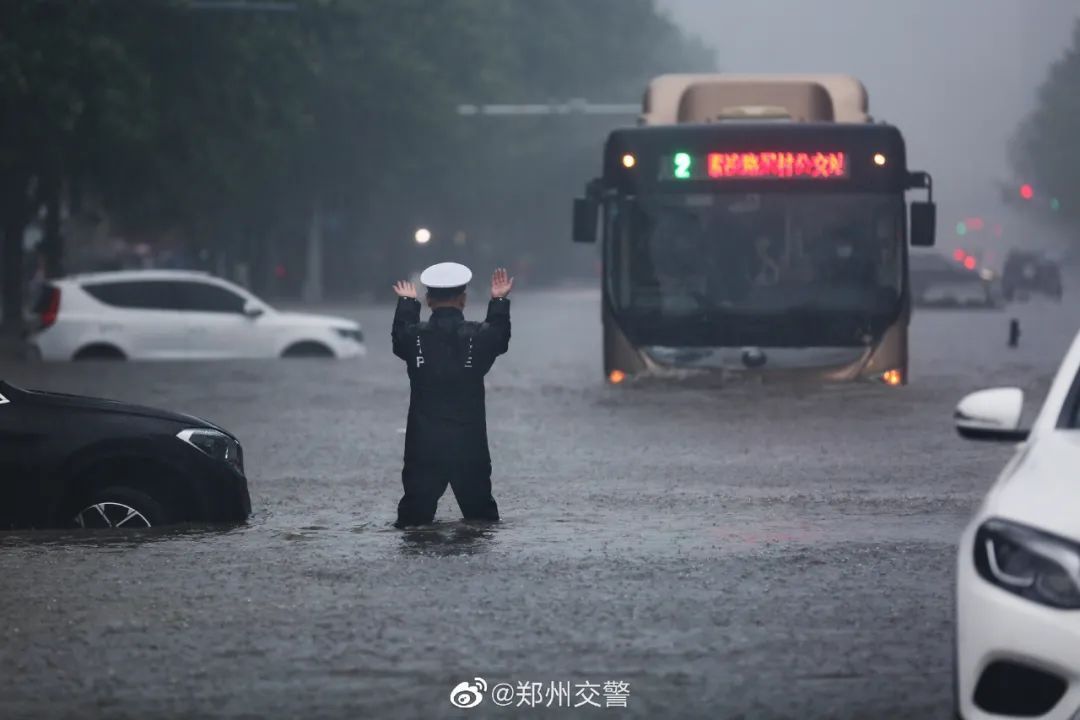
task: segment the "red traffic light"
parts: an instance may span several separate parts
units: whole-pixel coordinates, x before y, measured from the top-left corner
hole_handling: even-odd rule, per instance
[[[1031,200],[1034,196],[1034,192],[1033,187],[1029,184],[1022,184],[1019,191],[1021,197],[1026,200]]]

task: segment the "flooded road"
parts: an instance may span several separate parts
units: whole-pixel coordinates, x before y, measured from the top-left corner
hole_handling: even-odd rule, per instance
[[[390,306],[348,310],[365,325],[369,357],[343,363],[322,361],[0,366],[0,376],[19,385],[162,405],[217,421],[237,434],[245,445],[254,515],[246,527],[114,537],[43,533],[0,534],[0,717],[306,717],[310,718],[508,716],[525,707],[454,709],[449,690],[460,682],[628,682],[627,709],[590,710],[603,715],[747,718],[946,718],[950,714],[953,548],[960,529],[1011,451],[1008,447],[962,443],[951,430],[951,409],[965,392],[996,384],[1020,384],[1037,403],[1078,324],[1080,312],[1067,304],[1015,306],[1003,312],[928,312],[917,315],[912,332],[912,384],[907,387],[609,387],[601,384],[598,298],[595,292],[566,290],[515,297],[511,348],[489,375],[488,414],[495,494],[506,521],[496,527],[462,523],[450,493],[443,498],[435,527],[405,532],[393,530],[409,387],[402,364],[389,353]],[[1008,318],[1022,320],[1021,348],[1006,349]]]

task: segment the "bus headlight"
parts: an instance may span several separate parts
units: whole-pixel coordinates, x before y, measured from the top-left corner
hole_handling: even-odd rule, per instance
[[[984,523],[976,532],[974,552],[974,560],[977,571],[981,577],[999,588],[1034,602],[1061,609],[1080,609],[1080,546],[1072,542],[1022,525],[999,519],[992,519]]]
[[[903,382],[903,374],[901,370],[897,369],[891,369],[884,372],[881,376],[881,380],[886,384],[892,386],[900,386]]]

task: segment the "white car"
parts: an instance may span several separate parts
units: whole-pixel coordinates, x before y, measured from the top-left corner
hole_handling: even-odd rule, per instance
[[[1078,335],[1058,372],[1047,397],[1029,432],[1020,428],[1024,393],[1019,388],[999,388],[977,392],[964,398],[956,409],[956,423],[959,433],[967,438],[1021,443],[963,535],[959,548],[957,586],[956,686],[958,713],[964,719],[1032,717],[1066,720],[1080,719],[1080,416],[1080,339]]]
[[[360,324],[350,319],[277,311],[241,287],[202,272],[165,270],[136,270],[79,275],[52,281],[43,290],[35,308],[37,327],[28,341],[43,360],[123,359],[165,360],[300,357],[354,357],[365,354]]]

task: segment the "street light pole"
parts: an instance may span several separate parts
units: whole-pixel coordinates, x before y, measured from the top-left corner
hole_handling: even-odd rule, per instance
[[[284,0],[187,0],[183,5],[191,10],[210,11],[268,12],[296,12],[298,8],[295,2]]]
[[[459,116],[531,116],[576,115],[634,116],[641,112],[640,104],[620,103],[595,103],[579,98],[562,103],[498,104],[459,104],[456,111]]]

